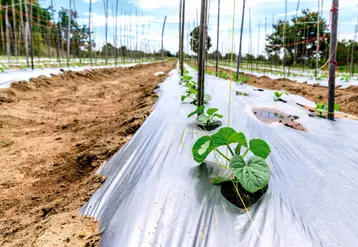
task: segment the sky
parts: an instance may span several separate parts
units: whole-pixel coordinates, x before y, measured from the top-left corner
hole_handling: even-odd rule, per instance
[[[118,0],[117,28],[117,46],[124,45],[130,46],[134,49],[159,50],[160,46],[163,18],[167,16],[164,38],[164,49],[176,53],[179,46],[179,0]],[[285,0],[246,0],[246,6],[242,47],[244,54],[251,50],[255,54],[264,54],[265,40],[265,31],[268,35],[272,32],[273,14],[275,22],[285,19]],[[219,51],[224,54],[233,51],[238,52],[243,0],[221,0]],[[353,39],[355,29],[358,23],[358,0],[340,0],[339,13],[339,27],[338,31],[339,39]],[[287,0],[287,18],[289,19],[296,15],[296,10],[299,2],[299,11],[306,8],[317,12],[318,2],[324,6],[320,8],[323,18],[329,23],[332,0]],[[102,0],[92,0],[92,19],[95,41],[100,46],[105,43],[105,14]],[[185,53],[190,51],[188,40],[189,32],[194,28],[198,17],[200,20],[200,6],[201,0],[186,0],[186,6],[185,15],[186,19],[185,30]],[[209,0],[209,19],[208,30],[213,46],[210,51],[216,50],[218,0]],[[108,16],[109,23],[108,42],[114,44],[116,12],[116,0],[108,0],[109,11]],[[89,8],[89,0],[73,0],[80,17],[79,22],[88,26]],[[69,8],[69,1],[53,0],[56,10],[62,7]],[[44,7],[50,6],[50,0],[40,0],[40,4]],[[249,26],[250,14],[251,18],[252,41],[249,34]],[[234,29],[234,45],[232,40]],[[132,37],[132,42],[129,42],[129,37]],[[135,42],[137,35],[139,41]]]

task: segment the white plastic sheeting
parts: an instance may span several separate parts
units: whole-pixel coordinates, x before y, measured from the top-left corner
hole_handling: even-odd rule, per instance
[[[284,76],[270,73],[269,71],[267,73],[255,72],[245,69],[240,69],[240,72],[244,72],[244,73],[253,75],[258,77],[262,76],[266,76],[270,78],[271,79],[281,79],[285,78],[290,80],[295,81],[298,83],[317,84],[321,86],[328,87],[328,78],[326,78],[319,80],[311,79],[309,75],[301,76],[295,76],[297,77],[289,76]],[[336,77],[336,86],[341,86],[341,88],[346,88],[350,86],[358,86],[358,79],[357,75],[349,80],[348,82],[340,80],[342,76],[341,76],[337,74]],[[230,67],[224,66],[219,66],[222,68],[228,69],[236,72],[236,69],[234,69]],[[302,72],[297,72],[300,74],[305,74]],[[270,70],[268,67],[267,70]]]
[[[248,214],[232,205],[221,195],[219,186],[210,185],[208,177],[217,171],[211,168],[200,167],[194,161],[191,155],[191,147],[197,138],[203,135],[193,123],[194,119],[188,120],[185,116],[195,108],[192,104],[180,103],[180,95],[186,90],[178,84],[179,77],[174,70],[172,75],[159,88],[160,97],[153,111],[142,126],[125,146],[97,171],[106,176],[107,180],[82,209],[80,213],[98,218],[102,235],[100,245],[105,247],[184,246],[232,246],[255,247],[260,246],[279,247],[356,246],[358,242],[358,226],[356,219],[358,212],[358,123],[352,120],[340,119],[334,121],[308,117],[308,111],[297,106],[296,102],[311,105],[315,105],[302,97],[292,95],[286,96],[287,104],[273,101],[273,91],[267,90],[260,92],[247,85],[236,85],[232,82],[232,91],[229,90],[230,82],[211,76],[206,76],[206,92],[212,95],[212,100],[208,105],[220,109],[220,113],[224,113],[223,126],[227,126],[229,93],[232,97],[230,125],[238,131],[243,131],[248,138],[261,138],[267,141],[273,150],[268,159],[272,175],[267,194],[249,209],[253,222],[249,218]],[[306,127],[309,132],[301,132],[279,124],[266,124],[257,119],[253,113],[252,107],[269,107],[301,117],[298,121]],[[236,90],[247,92],[249,97],[235,95]]]
[[[123,64],[125,65],[109,66],[86,66],[82,67],[60,68],[54,68],[36,69],[32,70],[28,69],[23,70],[17,69],[11,69],[7,70],[4,72],[0,73],[0,88],[6,88],[10,87],[11,83],[15,81],[27,80],[41,76],[49,76],[52,74],[57,74],[55,75],[62,73],[62,70],[67,71],[69,70],[74,71],[81,71],[91,69],[111,68],[118,67],[128,67],[136,65],[137,64]]]

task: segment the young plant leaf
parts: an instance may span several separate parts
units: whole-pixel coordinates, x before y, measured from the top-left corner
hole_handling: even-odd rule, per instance
[[[211,178],[210,181],[213,185],[219,185],[224,182],[230,181],[232,180],[231,178],[221,177],[213,177],[215,178]]]
[[[231,159],[230,167],[244,189],[251,193],[254,193],[259,190],[264,188],[268,184],[270,177],[270,169],[268,165],[265,160],[259,157],[255,156],[251,156],[247,164],[246,164],[242,156],[236,155]]]
[[[229,145],[232,143],[239,143],[243,146],[247,147],[247,143],[245,135],[242,132],[238,133],[233,129],[229,127],[223,127],[225,128],[221,128],[218,132],[213,135],[212,136],[213,143],[214,143],[216,147],[226,145],[224,146]]]
[[[223,118],[223,115],[219,114],[214,114],[215,117],[219,118]]]
[[[202,113],[204,109],[204,105],[203,105],[199,107],[194,111],[189,114],[188,114],[187,118],[189,118],[196,114],[201,113]]]
[[[210,115],[212,115],[218,111],[218,109],[216,108],[211,108],[207,110],[207,114]]]
[[[269,145],[264,141],[260,139],[253,139],[249,141],[250,147],[250,149],[253,154],[262,158],[265,159],[268,157],[271,151]]]

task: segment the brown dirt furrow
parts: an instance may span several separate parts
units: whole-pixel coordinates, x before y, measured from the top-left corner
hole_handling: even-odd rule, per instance
[[[175,61],[168,62],[124,68],[98,69],[80,72],[68,72],[50,77],[40,77],[27,82],[13,83],[10,89],[0,89],[0,96],[0,246],[85,246],[97,246],[99,236],[87,241],[86,237],[97,232],[97,223],[90,219],[79,217],[78,210],[102,184],[106,178],[93,175],[96,168],[118,150],[141,125],[150,113],[157,96],[152,90],[167,77],[169,71],[175,67]],[[165,72],[164,76],[157,77],[153,74],[160,71]]]

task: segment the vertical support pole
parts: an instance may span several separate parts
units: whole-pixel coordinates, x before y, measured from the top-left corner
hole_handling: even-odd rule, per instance
[[[140,54],[138,52],[138,10],[136,7],[136,39],[135,54],[135,58],[136,60],[134,61],[138,62],[138,58]]]
[[[14,41],[14,53],[16,61],[16,62],[18,61],[18,57],[17,42],[17,37],[16,22],[16,18],[15,7],[14,0],[12,0],[12,13],[13,25]]]
[[[244,20],[245,12],[246,0],[243,0],[243,2],[242,16],[241,25],[240,36],[239,53],[237,59],[237,67],[236,80],[240,79],[239,78],[240,66],[242,50],[242,40],[243,32]]]
[[[130,17],[129,25],[130,33],[128,38],[129,40],[129,47],[130,49],[129,48],[130,56],[130,61],[132,64],[132,57],[133,59],[132,54],[133,56],[132,49],[132,30],[131,11],[130,12],[129,19]]]
[[[5,9],[5,21],[6,31],[5,29],[6,35],[6,46],[8,61],[9,64],[10,62],[11,57],[10,59],[11,54],[10,47],[9,32],[9,28],[8,11],[8,7],[6,4]]]
[[[107,41],[108,33],[108,0],[103,0],[104,5],[105,19],[105,64],[108,65],[108,39]]]
[[[218,76],[218,67],[219,55],[218,57],[219,51],[219,38],[220,30],[219,32],[220,28],[220,0],[218,0],[218,8],[217,25],[217,41],[216,58],[216,76]]]
[[[22,0],[19,0],[20,16],[20,22],[19,35],[19,37],[20,35],[19,40],[23,40],[25,39],[24,37],[24,33],[23,29],[24,31],[23,18],[22,4]],[[19,52],[19,56],[21,56],[21,45],[19,45],[20,47]],[[1,28],[0,30],[2,30]]]
[[[185,18],[185,0],[182,0],[182,12],[181,29],[181,34],[180,38],[181,38],[180,42],[181,48],[181,55],[180,64],[181,76],[185,75],[184,74],[184,56],[185,58],[184,51],[184,42]]]
[[[274,53],[270,55],[272,56],[271,59],[271,72],[273,72],[273,66],[274,60],[274,56],[276,52],[272,52]],[[274,12],[273,14],[272,26],[272,30],[271,34],[273,34],[274,30],[275,16]]]
[[[261,21],[259,20],[258,35],[258,39],[257,50],[256,55],[257,53],[256,58],[256,69],[258,72],[258,64],[259,60],[258,62],[259,53],[259,49],[260,37],[260,33]]]
[[[178,57],[179,64],[180,64],[181,58],[181,34],[182,36],[181,32],[181,28],[182,12],[182,1],[184,0],[180,0],[179,3],[179,42]],[[180,65],[179,68],[180,70]]]
[[[3,22],[2,20],[4,19],[3,14],[3,10],[4,8],[0,2],[0,21],[1,19],[0,24],[0,51],[1,53],[4,49],[5,51],[3,44],[4,46],[4,42],[6,38],[5,37],[3,31]]]
[[[337,64],[336,60],[337,44],[337,28],[339,12],[339,0],[332,0],[332,7],[331,11],[332,15],[331,34],[330,45],[330,51],[329,72],[329,79],[328,83],[329,87],[328,94],[328,119],[330,120],[334,120],[334,116],[335,94],[335,90],[336,68]]]
[[[266,44],[267,32],[267,19],[265,16],[265,36],[264,34],[265,40],[265,46],[266,48]],[[264,73],[266,73],[266,61],[263,63],[265,64]]]
[[[115,66],[117,66],[118,58],[118,41],[117,43],[118,39],[118,0],[116,0],[116,5],[115,22]]]
[[[352,45],[351,58],[351,75],[353,78],[354,74],[354,46],[356,41],[358,30],[358,17],[357,20],[357,25],[355,26],[355,30],[354,37],[352,41]]]
[[[283,30],[283,51],[284,53],[282,61],[283,71],[284,75],[285,73],[286,75],[285,66],[286,50],[285,52],[286,44],[286,33],[287,17],[287,0],[285,0],[285,20]]]
[[[233,61],[234,51],[234,42],[235,26],[235,18],[236,4],[236,0],[234,0],[233,7],[232,24],[231,37],[232,35],[231,40],[231,44],[230,61],[230,67],[235,67],[232,65],[234,65]]]
[[[120,27],[120,43],[121,51],[120,55],[122,59],[123,64],[124,62],[124,56],[123,49],[122,34],[122,27],[124,23],[123,20],[123,5],[121,8],[121,19],[120,24],[121,22]]]
[[[249,46],[250,51],[249,53],[251,54],[250,59],[250,69],[252,72],[253,68],[253,50],[252,45],[253,41],[252,36],[251,18],[251,9],[249,5],[249,35],[250,33]]]
[[[27,67],[29,68],[30,67],[29,58],[28,42],[29,38],[29,19],[27,7],[27,3],[28,2],[24,1],[24,5],[25,13],[26,20],[24,30],[24,39],[25,51]]]
[[[318,76],[319,58],[319,50],[320,34],[319,26],[320,24],[320,18],[319,14],[320,6],[320,2],[321,1],[317,0],[317,35],[316,52],[316,69],[315,74],[316,78]]]
[[[92,0],[90,0],[89,5],[89,25],[88,29],[89,41],[89,53],[90,63],[91,67],[93,65],[92,60],[92,43],[91,30],[91,26],[92,4]]]
[[[50,28],[51,28],[49,24],[47,27],[47,46],[48,60],[50,61],[51,56],[50,52],[51,54],[50,47],[51,43],[50,40],[50,36],[51,32]]]
[[[204,75],[205,77],[204,70],[205,65],[204,61],[205,51],[206,46],[205,33],[207,5],[207,0],[201,0],[201,12],[200,21],[199,36],[199,40],[198,61],[198,92],[197,99],[198,107],[204,105],[204,94],[205,90],[204,83]]]
[[[319,60],[319,52],[320,36],[320,0],[317,0],[318,5],[317,16],[317,32],[316,49],[316,67],[315,74],[316,78],[318,76]]]
[[[72,0],[69,0],[69,6],[68,15],[68,19],[67,36],[67,68],[69,68],[70,64],[70,41],[71,25],[71,17],[72,13],[71,12],[71,8]]]
[[[39,6],[37,6],[37,28],[36,28],[38,33],[37,38],[37,42],[38,56],[38,60],[41,61],[40,59],[41,55],[41,51],[40,46],[42,34],[41,36],[41,27],[40,25],[41,15]]]
[[[33,62],[34,56],[34,52],[33,35],[33,31],[32,27],[33,21],[33,0],[30,0],[30,18],[29,22],[30,38],[30,43],[31,59],[31,69],[34,70],[34,60]]]
[[[167,16],[165,16],[162,29],[162,33],[161,46],[161,57],[163,63],[164,61],[164,44],[163,46],[164,33],[165,27]]]

